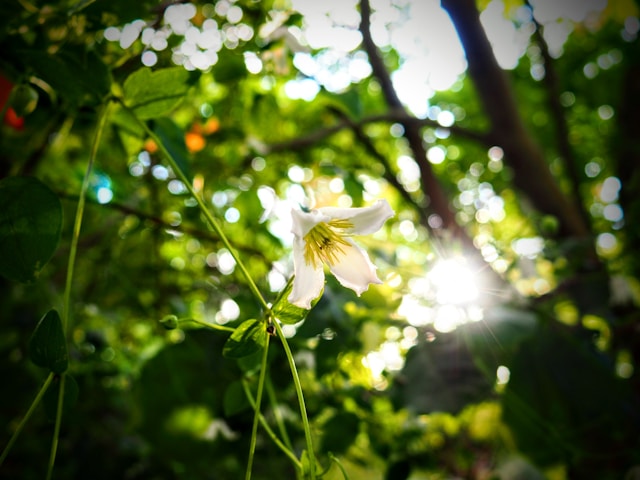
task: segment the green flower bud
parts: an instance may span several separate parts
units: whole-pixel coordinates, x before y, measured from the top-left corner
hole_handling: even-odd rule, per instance
[[[542,234],[548,236],[552,236],[557,234],[560,225],[558,220],[555,216],[549,215],[544,215],[540,221],[540,229]]]
[[[36,90],[27,84],[22,84],[17,86],[16,86],[12,93],[10,104],[18,117],[23,117],[33,112],[37,105],[39,96]]]
[[[168,315],[163,318],[160,322],[164,327],[164,328],[168,330],[172,330],[178,328],[179,322],[178,317],[175,315]]]

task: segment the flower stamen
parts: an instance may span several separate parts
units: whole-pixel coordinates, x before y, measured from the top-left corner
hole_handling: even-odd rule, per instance
[[[340,255],[345,253],[345,248],[351,246],[350,242],[343,238],[348,235],[343,231],[353,228],[353,224],[349,221],[345,219],[336,219],[328,222],[321,222],[316,225],[304,236],[305,246],[304,257],[307,264],[317,267],[323,262],[332,265],[336,264]]]

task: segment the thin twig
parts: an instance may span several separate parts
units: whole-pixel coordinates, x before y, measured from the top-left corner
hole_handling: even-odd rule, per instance
[[[267,144],[262,143],[253,147],[257,154],[266,155],[287,151],[295,151],[312,147],[323,140],[344,130],[355,126],[361,128],[368,124],[383,123],[396,123],[414,125],[419,128],[426,127],[443,128],[460,137],[472,140],[488,147],[495,145],[492,134],[471,130],[458,126],[443,127],[437,122],[428,118],[421,119],[410,115],[403,111],[390,111],[385,113],[368,116],[358,120],[342,120],[333,125],[321,128],[305,135],[284,141]],[[250,162],[253,157],[251,154],[245,161]]]
[[[127,215],[131,215],[143,220],[150,222],[157,226],[167,230],[181,233],[197,239],[215,242],[219,242],[220,238],[215,232],[202,230],[191,226],[182,224],[177,226],[166,221],[157,215],[148,212],[142,211],[128,205],[113,201],[103,204],[87,197],[86,202],[92,205],[117,211]],[[243,245],[236,245],[236,249],[245,253],[260,257],[267,260],[264,256],[264,252],[251,246]],[[77,201],[79,197],[74,194],[70,194],[66,192],[56,191],[56,194],[62,199],[66,199],[72,201]]]
[[[543,35],[543,26],[533,18],[536,28],[534,35],[540,49],[544,62],[545,74],[542,80],[547,89],[547,104],[556,126],[554,130],[557,145],[564,168],[571,183],[574,201],[586,226],[591,224],[590,216],[585,208],[581,192],[581,182],[578,165],[578,160],[569,141],[569,129],[565,111],[560,102],[560,88],[558,76],[554,66],[554,62],[549,52],[548,45]],[[528,7],[533,8],[527,0]]]

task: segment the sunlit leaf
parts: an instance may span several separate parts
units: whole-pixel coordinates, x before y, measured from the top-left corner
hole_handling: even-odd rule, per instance
[[[275,317],[283,323],[288,324],[294,324],[305,319],[310,310],[304,309],[291,304],[284,298],[273,310]]]
[[[36,279],[40,271],[52,256],[58,244],[62,223],[62,209],[59,199],[47,186],[37,179],[29,177],[10,177],[0,181],[0,273],[10,279],[22,282],[29,282]]]
[[[64,372],[68,367],[68,354],[66,341],[60,317],[57,311],[52,309],[43,317],[37,325],[31,338],[29,345],[29,355],[33,363],[41,367],[48,368],[53,372],[59,374]]]
[[[318,472],[318,465],[312,465],[310,457],[308,452],[305,448],[302,453],[301,460],[303,476],[304,479],[310,478],[312,469],[312,467],[315,471],[317,475]]]
[[[310,310],[305,309],[291,304],[287,299],[293,287],[293,283],[291,281],[287,286],[285,290],[281,292],[275,304],[272,309],[274,316],[280,321],[285,324],[295,324],[305,319]],[[319,296],[311,302],[312,309],[314,307],[322,296],[323,292],[321,292]]]
[[[149,68],[143,67],[131,74],[124,83],[124,93],[125,103],[142,119],[149,119],[167,114],[177,105],[187,92],[190,86],[190,73],[182,67],[174,67],[153,71]]]
[[[229,358],[239,358],[251,355],[256,352],[265,347],[267,339],[267,334],[264,322],[258,320],[252,319],[244,322],[237,327],[226,342],[223,348],[223,355]]]

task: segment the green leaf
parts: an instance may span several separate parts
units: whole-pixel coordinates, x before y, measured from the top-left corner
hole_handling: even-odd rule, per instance
[[[359,418],[354,413],[348,412],[339,412],[324,423],[321,447],[324,452],[332,452],[336,454],[340,454],[346,452],[349,447],[354,443],[359,430]]]
[[[235,52],[225,49],[220,52],[219,55],[218,61],[213,69],[214,78],[216,82],[229,84],[238,82],[247,76],[248,74],[243,56]]]
[[[293,282],[290,282],[287,286],[284,291],[281,292],[275,304],[272,309],[274,316],[280,321],[285,324],[294,324],[304,320],[310,311],[310,310],[305,309],[291,304],[287,299],[291,292],[293,287]],[[319,296],[311,302],[312,309],[322,296],[322,291]]]
[[[397,405],[419,414],[427,414],[438,411],[456,414],[463,410],[467,405],[480,402],[491,396],[494,387],[495,377],[489,379],[477,365],[467,345],[461,341],[458,332],[441,333],[432,341],[421,341],[407,352],[405,364],[400,373],[402,380],[393,387],[397,390],[391,394]]]
[[[290,304],[286,298],[283,298],[273,310],[275,317],[283,323],[286,324],[295,324],[305,319],[309,311],[300,307]]]
[[[33,112],[37,105],[39,96],[36,90],[28,84],[21,84],[16,87],[12,93],[10,101],[13,109],[18,117],[23,117]]]
[[[223,401],[223,406],[225,417],[234,415],[250,408],[250,404],[245,394],[243,386],[241,381],[234,381],[229,385],[225,391]]]
[[[62,208],[59,199],[47,186],[37,179],[29,177],[10,177],[0,181],[0,274],[15,281],[26,282],[34,281],[53,254],[59,242],[62,223]]]
[[[262,353],[258,350],[252,354],[241,358],[237,359],[237,365],[247,376],[255,374],[260,370],[262,363]]]
[[[30,340],[29,347],[29,355],[32,362],[37,365],[49,369],[56,374],[60,374],[67,370],[68,366],[68,355],[66,341],[60,317],[56,309],[51,309],[38,323]]]
[[[319,473],[317,464],[313,465],[312,466],[310,456],[306,448],[302,453],[301,460],[303,476],[306,479],[311,478],[311,472],[313,467],[316,474],[316,479]]]
[[[223,356],[230,358],[241,358],[255,353],[266,346],[267,334],[264,322],[254,319],[246,321],[239,325],[225,343],[223,350]]]
[[[48,418],[53,421],[56,417],[59,394],[62,377],[56,377],[50,388],[48,389],[43,398],[43,407]],[[74,378],[67,374],[65,374],[64,389],[63,414],[67,414],[72,411],[77,401],[79,393],[79,388],[77,383]]]
[[[184,138],[184,131],[179,127],[169,118],[159,118],[153,121],[152,129],[167,150],[178,165],[181,171],[186,175],[189,180],[192,180],[192,175],[189,168],[188,159],[189,154],[187,150]]]
[[[138,155],[144,147],[144,142],[147,136],[146,132],[138,122],[123,108],[114,108],[110,116],[111,123],[115,126],[123,147],[127,155],[132,156]]]
[[[67,48],[53,55],[45,51],[33,50],[25,50],[20,52],[20,58],[33,69],[37,76],[46,82],[60,95],[71,104],[75,106],[83,104],[98,104],[104,96],[108,94],[111,86],[111,76],[109,70],[99,56],[93,52],[78,48]]]
[[[359,94],[355,89],[350,89],[343,93],[339,94],[326,93],[330,103],[334,104],[341,108],[341,110],[346,110],[351,118],[361,118],[363,111],[363,105]]]
[[[190,86],[189,79],[190,75],[188,71],[181,67],[174,67],[153,71],[148,68],[144,67],[129,75],[124,84],[124,92],[125,102],[136,114],[141,119],[148,119],[164,115],[174,109],[187,92]]]

